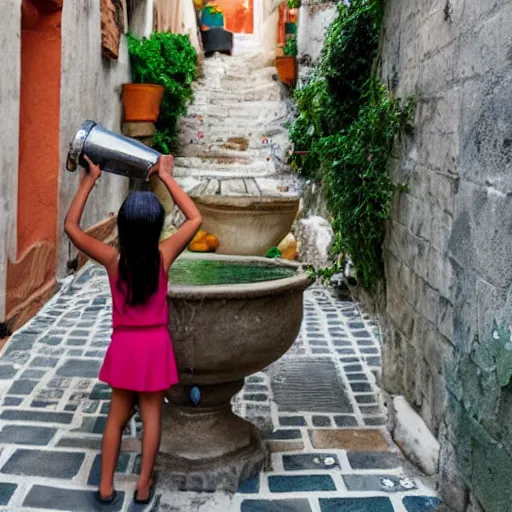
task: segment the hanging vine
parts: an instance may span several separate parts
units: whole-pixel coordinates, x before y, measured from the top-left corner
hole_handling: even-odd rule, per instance
[[[342,3],[337,6],[337,16],[328,29],[319,64],[306,85],[295,92],[299,115],[290,129],[290,136],[299,154],[292,156],[292,164],[303,176],[322,182],[335,234],[334,254],[349,254],[353,260],[359,283],[372,293],[383,275],[382,248],[386,221],[390,216],[392,195],[395,188],[388,171],[389,155],[397,134],[408,124],[412,114],[414,102],[410,100],[403,102],[393,98],[379,79],[377,62],[385,0],[353,0],[348,4]]]

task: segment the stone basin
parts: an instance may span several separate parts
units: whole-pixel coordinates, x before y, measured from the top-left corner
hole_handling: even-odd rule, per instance
[[[242,389],[245,377],[260,371],[281,357],[290,347],[298,335],[303,315],[303,293],[312,281],[297,265],[289,262],[262,258],[188,253],[179,258],[171,270],[169,292],[170,314],[170,328],[179,370],[180,382],[167,393],[168,404],[164,406],[163,431],[159,466],[170,471],[178,489],[199,491],[236,490],[240,482],[262,470],[265,459],[265,452],[259,432],[253,424],[232,413],[231,401],[233,396]],[[200,404],[194,404],[191,391],[196,386],[200,391]]]
[[[220,254],[258,256],[264,256],[271,247],[277,246],[290,231],[299,209],[299,197],[259,196],[200,196],[193,199],[201,213],[203,220],[202,229],[215,235],[220,243],[216,252]]]

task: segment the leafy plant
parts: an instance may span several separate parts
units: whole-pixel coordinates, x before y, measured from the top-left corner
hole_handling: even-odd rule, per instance
[[[296,36],[292,36],[287,39],[285,45],[283,49],[283,52],[285,56],[297,56],[298,51],[297,46],[297,40]]]
[[[154,33],[148,38],[137,39],[132,35],[128,34],[128,47],[131,65],[132,79],[135,83],[148,83],[162,85],[165,90],[160,109],[159,119],[157,123],[157,131],[153,139],[154,148],[168,155],[176,141],[178,120],[186,111],[187,103],[193,99],[192,83],[196,76],[196,52],[187,36],[168,33]]]
[[[385,0],[351,0],[350,4],[339,3],[337,17],[329,27],[318,66],[306,85],[295,91],[298,115],[290,130],[290,136],[296,150],[306,154],[292,155],[291,164],[304,176],[322,182],[335,234],[334,253],[349,254],[353,260],[358,280],[369,292],[373,292],[383,275],[382,250],[386,219],[390,216],[392,194],[396,188],[392,182],[388,170],[388,159],[394,140],[411,119],[414,103],[411,99],[404,104],[390,96],[384,85],[380,81],[375,70]]]
[[[291,9],[296,8],[300,8],[302,3],[301,0],[288,0],[287,6]]]

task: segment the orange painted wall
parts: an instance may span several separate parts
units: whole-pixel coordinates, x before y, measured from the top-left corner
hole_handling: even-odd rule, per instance
[[[235,33],[244,33],[251,34],[254,30],[254,0],[214,0],[212,3],[217,5],[224,13],[226,29]]]
[[[29,0],[23,0],[22,8],[21,55],[20,116],[17,223],[17,262],[9,262],[7,281],[7,315],[32,295],[55,279],[56,271],[55,249],[57,242],[59,167],[61,48],[61,10],[43,13]],[[31,270],[35,264],[41,268]]]

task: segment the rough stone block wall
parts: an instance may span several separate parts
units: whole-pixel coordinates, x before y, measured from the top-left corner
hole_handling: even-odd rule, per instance
[[[389,0],[383,36],[382,77],[398,97],[416,96],[415,134],[398,143],[391,163],[394,181],[407,184],[406,192],[396,193],[385,245],[386,283],[386,325],[383,385],[389,392],[405,395],[441,442],[440,485],[448,506],[456,511],[477,510],[500,512],[511,509],[512,489],[502,481],[512,470],[512,384],[511,330],[512,318],[512,2],[508,0]]]

